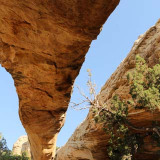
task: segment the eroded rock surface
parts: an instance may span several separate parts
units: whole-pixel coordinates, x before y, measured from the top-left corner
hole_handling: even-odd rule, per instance
[[[30,151],[30,147],[29,143],[28,138],[27,136],[22,136],[18,138],[18,139],[14,144],[12,150],[12,154],[15,155],[23,155],[21,154],[26,153],[27,157],[31,157]]]
[[[23,125],[27,132],[29,139],[34,160],[48,160],[54,157],[56,146],[55,144],[57,135],[64,123],[65,119],[65,115],[70,98],[73,83],[80,69],[90,45],[91,41],[95,39],[100,32],[102,26],[108,17],[118,4],[119,0],[66,0],[9,0],[0,0],[0,63],[12,76],[14,80],[19,99],[19,114]]]
[[[128,72],[132,70],[135,66],[135,55],[138,54],[145,59],[149,66],[152,66],[159,62],[160,54],[160,19],[156,25],[149,29],[145,34],[140,36],[138,40],[136,41],[129,54],[119,66],[117,69],[107,81],[101,90],[99,97],[101,104],[109,102],[110,98],[115,94],[117,94],[121,97],[126,99],[130,98],[129,93],[129,89],[126,76]],[[80,159],[87,160],[108,160],[107,153],[107,144],[109,137],[104,133],[100,124],[95,124],[93,115],[91,111],[90,111],[87,117],[84,121],[76,130],[65,145],[57,152],[56,160],[82,160]],[[151,127],[154,120],[160,122],[160,114],[159,110],[154,113],[148,112],[144,110],[139,112],[133,109],[129,109],[129,119],[131,123],[135,126],[140,127]],[[141,152],[136,155],[136,160],[159,160],[159,155],[158,151],[160,150],[156,143],[155,144],[149,135],[147,135],[144,141],[145,142],[142,148]]]

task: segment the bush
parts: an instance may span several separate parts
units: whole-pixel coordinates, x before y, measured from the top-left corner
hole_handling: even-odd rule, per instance
[[[129,106],[139,110],[143,109],[147,111],[154,112],[160,109],[160,64],[157,64],[151,68],[147,66],[145,61],[141,56],[136,56],[136,66],[134,70],[127,75],[128,83],[130,87],[130,92],[131,98],[130,100],[122,99],[119,95],[115,95],[111,98],[111,102],[109,106],[105,104],[99,109],[95,112],[92,113],[95,115],[95,122],[99,122],[103,123],[103,128],[107,135],[110,135],[110,140],[109,138],[108,145],[107,154],[111,160],[129,160],[134,159],[133,155],[138,151],[143,143],[143,136],[142,132],[147,132],[152,136],[153,140],[157,142],[157,147],[160,143],[160,128],[158,122],[154,121],[152,127],[148,128],[143,127],[139,128],[131,124],[128,119],[128,112]],[[132,133],[129,128],[136,130],[136,134]],[[94,110],[97,107],[95,106]]]
[[[79,103],[73,103],[72,107],[74,108],[81,105],[81,104],[88,103],[91,108],[95,122],[98,123],[102,123],[104,132],[110,137],[108,141],[107,148],[107,154],[110,160],[130,160],[134,159],[134,154],[138,152],[143,144],[144,135],[150,135],[153,141],[157,142],[157,146],[160,146],[160,125],[158,121],[153,122],[152,126],[148,127],[142,127],[140,128],[130,123],[128,119],[128,114],[129,116],[128,110],[133,107],[134,109],[153,112],[160,110],[160,64],[157,64],[151,68],[147,66],[147,65],[144,59],[138,55],[137,55],[135,59],[136,63],[135,64],[135,69],[127,75],[129,89],[130,99],[122,99],[120,95],[113,95],[109,103],[107,104],[103,104],[99,102],[99,99],[96,93],[95,88],[96,85],[91,81],[91,74],[89,69],[88,71],[89,75],[89,79],[87,85],[89,88],[90,97],[86,96],[78,86],[81,95],[86,98]],[[84,106],[83,108],[79,108],[79,110],[88,108],[88,106]]]

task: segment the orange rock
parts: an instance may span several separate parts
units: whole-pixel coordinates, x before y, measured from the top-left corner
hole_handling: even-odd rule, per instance
[[[96,39],[98,34],[99,34],[102,26],[108,17],[118,4],[120,0],[100,0],[96,1],[92,0],[72,0],[74,1],[66,0],[27,0],[23,1],[17,0],[8,1],[4,0],[0,0],[0,63],[12,76],[14,80],[19,99],[19,113],[21,121],[28,135],[34,160],[50,160],[55,154],[57,135],[64,123],[65,119],[65,115],[68,105],[73,84],[75,79],[78,74],[86,54],[93,39]]]

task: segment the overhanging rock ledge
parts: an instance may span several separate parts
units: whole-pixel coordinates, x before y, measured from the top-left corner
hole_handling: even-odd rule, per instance
[[[31,147],[32,155],[34,160],[50,160],[55,155],[56,141],[57,135],[64,123],[65,119],[65,115],[70,98],[70,95],[73,83],[78,74],[92,40],[96,38],[99,33],[102,26],[108,17],[118,4],[120,0],[72,0],[74,1],[66,0],[23,0],[25,1],[16,0],[8,1],[4,0],[0,0],[0,63],[13,77],[19,99],[19,113],[21,121],[28,134]]]

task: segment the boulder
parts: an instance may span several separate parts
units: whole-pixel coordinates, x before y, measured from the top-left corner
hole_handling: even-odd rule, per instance
[[[28,139],[29,138],[25,135],[26,136],[22,136],[18,138],[18,139],[14,144],[12,150],[12,154],[15,155],[22,155],[24,153],[28,156],[26,157],[31,157],[30,151],[30,147]]]

